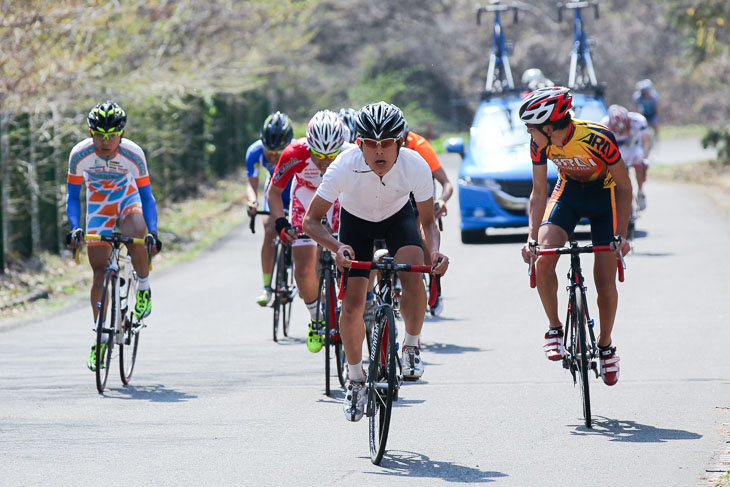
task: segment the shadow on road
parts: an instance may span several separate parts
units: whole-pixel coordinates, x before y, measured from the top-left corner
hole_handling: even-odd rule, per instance
[[[604,417],[594,417],[594,425],[592,429],[585,428],[584,426],[577,426],[576,431],[572,431],[572,435],[583,436],[595,435],[608,437],[610,441],[646,443],[661,443],[674,440],[695,440],[701,438],[702,435],[684,430],[668,429],[664,429],[638,423],[634,421],[625,421],[612,419]]]
[[[496,481],[493,479],[508,477],[504,473],[492,471],[485,471],[475,468],[448,462],[434,461],[422,454],[412,452],[388,450],[380,465],[382,469],[375,472],[368,472],[375,475],[416,478],[438,478],[448,481],[464,483],[483,483]]]
[[[477,347],[460,346],[460,345],[440,343],[422,343],[421,349],[430,353],[443,354],[459,354],[469,352],[480,352],[485,351],[484,349]]]
[[[118,389],[107,390],[114,394],[105,394],[105,397],[112,399],[137,400],[146,400],[152,402],[187,402],[188,400],[197,398],[197,396],[167,388],[161,384],[156,385],[142,386],[131,385]]]

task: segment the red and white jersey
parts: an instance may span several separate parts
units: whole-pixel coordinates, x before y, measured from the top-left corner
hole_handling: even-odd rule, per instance
[[[287,146],[281,155],[272,177],[272,184],[280,188],[284,189],[289,181],[293,177],[295,187],[304,187],[314,191],[318,188],[323,176],[319,169],[312,160],[306,136],[295,140]],[[344,143],[342,147],[343,151],[354,146],[354,144]]]

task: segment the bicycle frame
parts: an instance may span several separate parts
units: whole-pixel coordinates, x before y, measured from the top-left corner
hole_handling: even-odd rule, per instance
[[[587,40],[581,10],[588,7],[594,7],[595,18],[599,18],[599,12],[598,1],[593,0],[591,1],[583,1],[571,2],[564,4],[558,4],[558,14],[559,22],[562,22],[562,10],[565,9],[575,10],[573,47],[571,51],[570,69],[569,74],[568,87],[572,89],[598,88],[598,84],[593,65],[590,48],[589,44]]]

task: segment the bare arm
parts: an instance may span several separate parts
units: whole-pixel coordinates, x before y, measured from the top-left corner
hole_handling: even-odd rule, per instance
[[[446,207],[446,203],[451,197],[453,193],[453,186],[442,166],[440,168],[433,172],[433,177],[441,184],[442,188],[440,197],[438,201],[439,207],[435,216],[437,218],[447,214]]]
[[[609,167],[609,171],[616,185],[615,190],[616,194],[617,218],[617,233],[626,239],[631,210],[632,188],[630,178],[625,164],[622,158],[617,162]]]
[[[283,189],[273,184],[270,184],[267,194],[267,198],[269,206],[270,216],[275,220],[284,217],[285,215],[282,199]]]
[[[542,221],[547,203],[548,194],[547,193],[547,163],[540,165],[533,165],[533,188],[529,198],[529,223],[528,240],[537,240],[539,228]]]
[[[248,211],[249,216],[252,216],[252,211],[254,212],[257,205],[258,199],[258,187],[259,181],[257,176],[255,177],[248,177],[246,190]]]
[[[440,233],[436,224],[433,210],[434,206],[433,199],[429,198],[428,200],[421,202],[417,202],[419,217],[428,246],[431,250],[431,255],[428,259],[435,268],[436,274],[444,274],[448,267],[449,259],[439,251],[440,245]],[[441,261],[439,264],[439,258]]]
[[[337,266],[341,268],[345,266],[346,261],[355,259],[354,251],[351,247],[340,242],[332,236],[326,227],[322,224],[322,220],[325,216],[332,205],[333,204],[315,194],[307,210],[303,219],[303,231],[319,244],[331,251],[336,253],[335,259]],[[344,258],[345,251],[349,252],[349,259]]]

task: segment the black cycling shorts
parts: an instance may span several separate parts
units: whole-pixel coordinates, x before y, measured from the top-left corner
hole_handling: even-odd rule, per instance
[[[609,173],[605,179],[592,182],[584,183],[561,177],[556,184],[545,211],[542,224],[554,224],[562,228],[570,236],[581,218],[585,217],[589,219],[591,227],[591,237],[593,245],[609,245],[616,232],[617,215],[615,193],[615,184]]]
[[[359,218],[349,213],[342,207],[340,216],[339,241],[352,247],[355,253],[355,260],[362,261],[372,261],[374,252],[374,241],[380,239],[384,240],[390,255],[394,256],[400,248],[411,245],[422,247],[421,237],[410,200],[395,214],[381,222],[373,222]],[[349,275],[355,277],[369,277],[370,270],[352,269]]]

